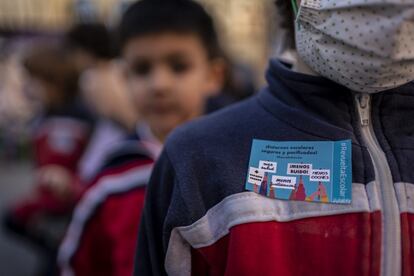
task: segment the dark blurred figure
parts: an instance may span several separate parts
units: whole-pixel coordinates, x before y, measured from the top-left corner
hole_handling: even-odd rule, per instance
[[[116,52],[115,45],[112,41],[111,35],[105,25],[98,23],[83,23],[75,25],[69,30],[65,36],[65,39],[72,52],[73,58],[76,66],[81,71],[87,68],[95,67],[100,63],[105,63],[115,57]]]
[[[34,94],[38,96],[43,108],[43,114],[37,119],[32,135],[36,176],[32,193],[26,198],[18,203],[8,211],[4,222],[7,228],[40,248],[48,260],[44,274],[49,275],[53,273],[53,264],[57,247],[65,230],[66,225],[72,209],[81,189],[78,184],[78,163],[87,145],[93,124],[93,120],[79,100],[78,89],[78,71],[71,55],[59,45],[42,43],[33,47],[24,59],[23,64],[29,74],[28,85]]]

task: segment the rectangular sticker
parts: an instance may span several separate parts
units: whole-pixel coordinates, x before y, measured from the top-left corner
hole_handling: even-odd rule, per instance
[[[265,171],[259,169],[254,167],[250,167],[249,169],[248,182],[252,184],[259,185],[262,183],[265,173]]]
[[[263,160],[259,162],[259,169],[264,170],[262,171],[268,172],[275,173],[277,168],[277,163],[275,162],[267,161],[263,161]]]
[[[295,189],[296,183],[296,177],[292,177],[284,176],[273,175],[272,177],[271,186],[273,186],[273,188],[290,189]]]
[[[313,181],[330,182],[330,170],[328,169],[314,169],[316,170],[312,170],[310,176],[310,181]]]
[[[350,204],[352,199],[352,160],[351,147],[352,145],[350,140],[337,141],[282,141],[284,142],[260,140],[254,139],[252,143],[247,179],[245,185],[246,190],[252,191],[273,198],[280,199],[305,201],[327,203]]]
[[[288,163],[288,165],[287,174],[292,175],[310,175],[312,170],[312,164],[293,163]]]

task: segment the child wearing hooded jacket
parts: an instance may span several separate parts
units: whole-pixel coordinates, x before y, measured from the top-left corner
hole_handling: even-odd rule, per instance
[[[251,99],[179,128],[170,136],[156,165],[148,189],[138,240],[135,275],[338,275],[412,275],[414,271],[414,248],[412,238],[414,234],[414,154],[414,125],[412,121],[414,114],[414,2],[401,0],[391,1],[366,0],[334,1],[323,0],[281,1],[277,4],[295,19],[295,34],[298,59],[292,68],[276,59],[271,59],[266,76],[268,86]],[[328,143],[347,140],[352,144],[352,181],[348,184],[353,199],[346,204],[285,200],[260,195],[245,188],[252,148],[256,139],[280,143],[307,142]],[[339,180],[331,185],[340,186]]]
[[[212,19],[198,3],[188,0],[142,0],[131,5],[122,17],[119,30],[124,71],[128,84],[131,102],[139,114],[140,119],[132,136],[112,147],[104,165],[78,203],[68,230],[59,252],[59,265],[63,275],[131,275],[133,270],[135,246],[146,189],[154,162],[160,154],[163,142],[171,131],[178,125],[202,115],[205,111],[206,100],[220,91],[223,83],[223,61]]]

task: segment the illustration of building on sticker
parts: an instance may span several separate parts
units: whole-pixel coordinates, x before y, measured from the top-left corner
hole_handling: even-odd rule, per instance
[[[266,196],[267,196],[268,178],[267,174],[265,174],[263,180],[260,185],[259,194]]]
[[[317,201],[325,203],[328,203],[329,201],[328,195],[327,194],[325,185],[321,182],[319,182],[318,186],[318,190],[313,193],[307,197],[306,198],[307,201]]]
[[[305,187],[303,181],[302,175],[301,174],[299,181],[299,182],[296,186],[294,190],[292,190],[292,191],[289,198],[291,200],[305,201],[306,199],[306,192]]]

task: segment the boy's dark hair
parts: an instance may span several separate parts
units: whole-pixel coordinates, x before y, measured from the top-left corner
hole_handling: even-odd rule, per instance
[[[78,92],[78,79],[79,73],[69,52],[62,45],[44,42],[42,42],[33,46],[23,59],[23,65],[24,67],[32,77],[39,79],[51,84],[57,88],[63,99],[69,101],[75,98]]]
[[[72,27],[66,34],[66,40],[69,45],[74,48],[79,48],[89,53],[98,58],[106,59],[110,59],[114,57],[115,51],[113,41],[111,34],[107,28],[103,24],[97,23],[82,23]]]
[[[150,34],[166,32],[191,33],[199,36],[210,58],[218,57],[222,55],[213,21],[211,17],[200,4],[190,0],[141,0],[131,5],[124,14],[121,21],[119,29],[120,46],[123,47],[132,38]]]
[[[275,3],[277,9],[279,20],[279,24],[280,28],[285,29],[288,33],[287,39],[289,39],[289,41],[287,41],[287,45],[291,46],[291,48],[295,48],[295,41],[294,37],[295,29],[294,25],[295,17],[292,5],[291,0],[276,0]]]

